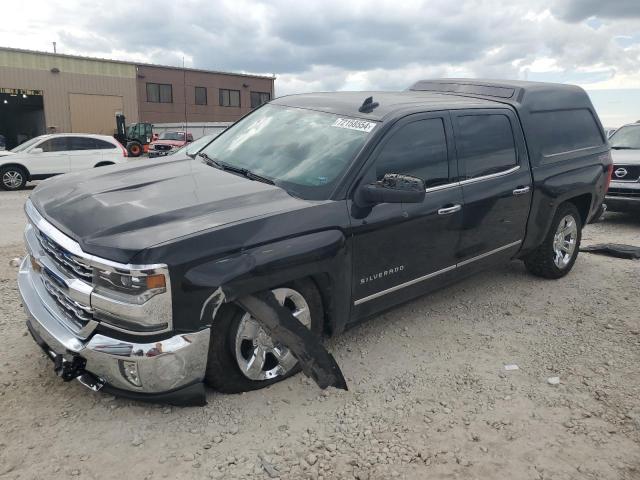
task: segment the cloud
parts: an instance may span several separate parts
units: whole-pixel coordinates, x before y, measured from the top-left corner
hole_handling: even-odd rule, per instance
[[[578,22],[593,17],[598,17],[601,19],[617,19],[640,18],[640,1],[636,0],[611,0],[607,1],[599,0],[561,0],[556,2],[555,9],[560,18],[569,22]]]
[[[153,8],[144,8],[142,14],[134,13],[130,2],[121,0],[69,0],[62,2],[31,2],[30,9],[19,5],[8,13],[5,31],[0,33],[0,44],[39,49],[57,39],[59,51],[180,66],[183,58],[189,67],[278,75],[277,94],[317,90],[358,89],[403,89],[419,78],[443,76],[471,76],[550,80],[618,88],[631,85],[640,74],[640,0],[619,0],[612,2],[585,0],[458,0],[406,0],[402,2],[371,0],[263,0],[191,0],[183,2],[155,0]]]

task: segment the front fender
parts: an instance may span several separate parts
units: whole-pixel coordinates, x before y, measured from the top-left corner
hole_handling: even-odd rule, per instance
[[[330,288],[331,292],[321,291],[332,330],[341,328],[348,318],[350,299],[350,264],[346,239],[342,231],[335,229],[331,229],[286,239],[250,248],[246,250],[201,264],[190,269],[185,275],[185,285],[189,291],[207,289],[210,293],[200,312],[201,327],[210,325],[217,309],[222,302],[230,302],[244,296],[282,285],[297,279],[322,275],[329,277],[330,282],[320,282],[322,289]]]

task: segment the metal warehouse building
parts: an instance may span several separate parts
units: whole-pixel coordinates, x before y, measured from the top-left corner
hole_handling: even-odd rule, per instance
[[[232,122],[273,97],[275,77],[250,75],[162,66],[6,48],[0,48],[0,133],[7,138],[7,149],[35,136],[50,132],[74,132],[114,134],[116,112],[124,112],[127,122],[183,123],[186,117],[188,122]]]

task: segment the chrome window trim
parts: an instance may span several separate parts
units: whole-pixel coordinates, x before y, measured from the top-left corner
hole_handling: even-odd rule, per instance
[[[425,191],[426,193],[438,191],[443,190],[454,187],[456,187],[460,186],[459,182],[451,182],[453,183],[449,183],[432,187],[426,188]]]
[[[461,185],[464,185],[492,179],[501,177],[518,171],[521,167],[519,164],[513,167],[503,171],[491,174],[473,178],[462,180],[458,183]]]
[[[501,177],[518,171],[521,167],[519,164],[506,170],[496,173],[459,181],[436,186],[434,187],[426,188],[424,192],[428,193],[443,190],[454,187],[462,186],[468,184],[470,184],[482,181]]]
[[[516,246],[521,244],[523,240],[518,240],[518,241],[507,244],[461,262],[431,273],[403,283],[378,292],[372,294],[357,300],[353,303],[355,307],[361,304],[412,285],[427,280],[456,269],[499,252]]]
[[[602,148],[604,144],[605,143],[598,145],[594,145],[560,152],[551,154],[543,154],[542,157],[545,158],[552,158],[558,156],[575,153],[580,152],[587,150],[592,150],[598,148]]]

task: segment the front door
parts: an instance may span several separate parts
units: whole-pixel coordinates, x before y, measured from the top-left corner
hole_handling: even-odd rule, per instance
[[[31,148],[28,153],[25,153],[27,166],[32,177],[40,178],[69,172],[69,158],[67,154],[67,137],[55,137],[47,139]],[[34,149],[39,153],[32,153]]]
[[[455,255],[462,218],[463,203],[461,188],[457,183],[456,159],[452,153],[452,132],[449,114],[445,112],[411,115],[398,122],[385,136],[371,156],[359,184],[368,184],[380,179],[387,173],[399,173],[423,178],[427,191],[423,202],[412,204],[379,204],[364,212],[351,204],[353,235],[353,280],[354,320],[370,315],[423,293],[437,286],[450,277],[455,267]]]
[[[482,260],[478,265],[511,256],[518,250],[524,237],[530,207],[532,183],[528,158],[523,135],[515,114],[508,109],[485,109],[452,112],[452,117],[460,178],[464,200],[463,225],[457,257],[462,266]]]

